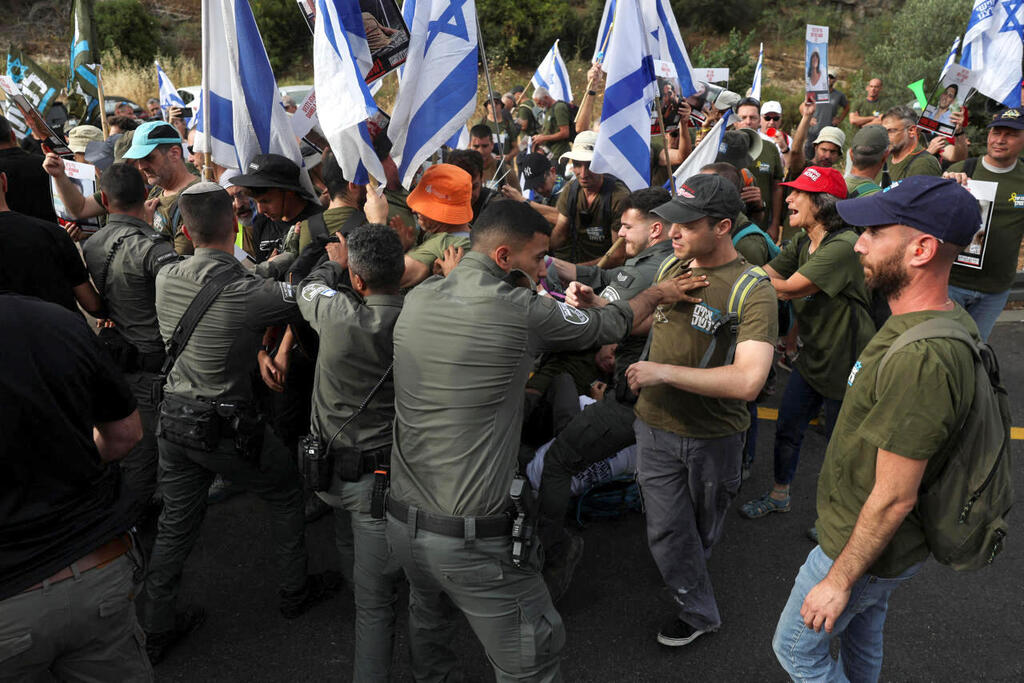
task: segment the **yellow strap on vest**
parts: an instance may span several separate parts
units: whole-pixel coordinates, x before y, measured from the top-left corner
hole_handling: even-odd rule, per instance
[[[741,317],[742,306],[749,292],[761,281],[770,278],[764,269],[758,266],[752,266],[743,272],[733,285],[728,302],[728,311],[736,314],[737,318]]]

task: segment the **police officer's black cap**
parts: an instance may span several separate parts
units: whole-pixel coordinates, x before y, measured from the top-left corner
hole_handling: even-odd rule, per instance
[[[678,187],[678,194],[668,202],[654,209],[652,213],[672,223],[690,223],[705,217],[717,219],[728,218],[734,220],[742,209],[742,202],[736,186],[719,175],[699,174],[688,179]]]
[[[290,190],[305,196],[308,192],[301,186],[300,176],[301,172],[299,167],[291,160],[281,155],[275,154],[262,154],[254,157],[247,165],[245,174],[237,176],[231,180],[234,185],[257,190],[274,189]]]
[[[536,190],[543,184],[547,173],[551,167],[551,163],[546,155],[537,153],[531,153],[523,156],[520,165],[524,180],[524,189],[529,190]]]

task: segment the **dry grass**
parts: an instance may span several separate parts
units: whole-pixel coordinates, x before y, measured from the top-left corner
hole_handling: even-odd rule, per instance
[[[158,96],[158,84],[156,68],[153,64],[141,66],[123,58],[118,52],[104,56],[103,79],[105,95],[113,95],[129,99],[141,105],[149,98]],[[157,60],[172,82],[178,87],[197,85],[201,82],[201,66],[198,61],[181,56],[158,56]]]

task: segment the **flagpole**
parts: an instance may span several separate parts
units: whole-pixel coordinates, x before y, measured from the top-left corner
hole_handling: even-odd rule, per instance
[[[201,10],[202,24],[202,61],[201,65],[202,75],[201,94],[202,98],[204,146],[206,150],[203,154],[203,168],[202,173],[203,179],[208,181],[212,180],[213,171],[212,166],[212,138],[210,126],[210,117],[209,64],[210,45],[209,24],[209,13],[208,0],[202,0]]]
[[[668,145],[668,136],[666,127],[664,122],[661,104],[661,99],[660,94],[655,97],[654,104],[656,108],[659,125],[664,141],[664,152],[666,157],[665,161],[669,172],[670,180],[670,186],[672,195],[678,195],[676,183],[670,157]]]
[[[96,74],[97,78],[97,94],[99,102],[99,110],[102,132],[105,140],[109,137],[109,128],[106,113],[105,101],[102,74],[102,64],[97,64]]]
[[[490,100],[493,91],[485,49],[478,12],[475,17],[478,36],[478,45],[480,52],[480,56],[483,66],[487,90],[485,104],[485,115],[486,113],[486,102]],[[492,102],[492,108],[494,107]]]
[[[594,79],[588,79],[587,89],[581,99],[578,112],[575,120],[574,121],[574,125],[578,123],[584,109],[583,105],[588,97],[591,97],[591,92],[593,91],[594,83]],[[599,52],[603,55],[607,47],[608,41],[614,26],[614,19],[613,19],[605,36]]]

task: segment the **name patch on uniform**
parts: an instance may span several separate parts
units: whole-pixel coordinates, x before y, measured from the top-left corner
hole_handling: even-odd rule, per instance
[[[848,386],[852,387],[856,377],[858,373],[862,367],[862,363],[860,361],[856,361],[852,368],[848,378]]]
[[[581,325],[589,323],[589,316],[583,311],[562,302],[558,302],[558,306],[565,320],[572,324]]]
[[[290,283],[279,282],[278,284],[281,294],[283,300],[287,302],[295,302],[295,293],[294,288]]]
[[[331,297],[337,294],[337,292],[326,285],[322,284],[310,284],[303,288],[301,295],[305,301],[310,302],[317,296],[320,295],[327,297]]]
[[[713,336],[722,322],[722,316],[720,311],[703,303],[698,303],[694,308],[691,320],[691,326],[700,331]]]

